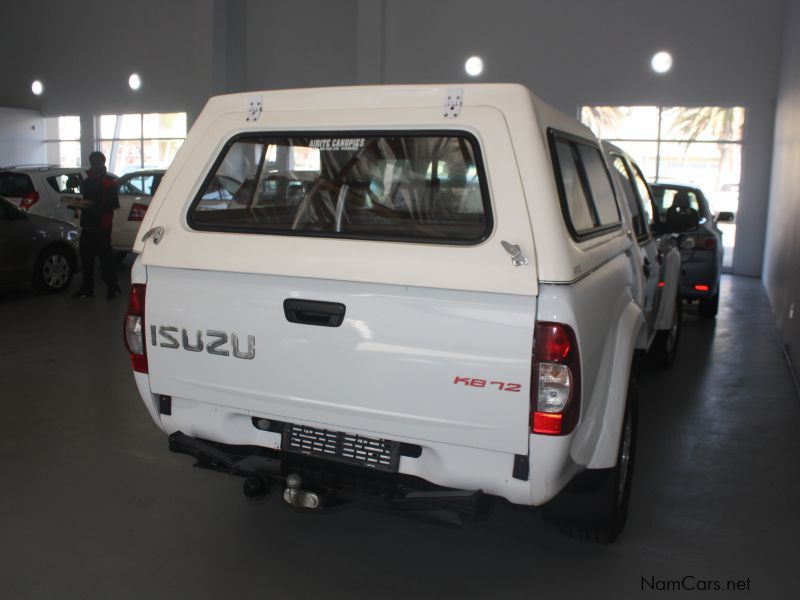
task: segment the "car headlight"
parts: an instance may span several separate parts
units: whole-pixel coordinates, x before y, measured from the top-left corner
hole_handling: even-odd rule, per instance
[[[78,243],[78,242],[80,238],[80,231],[78,230],[71,230],[69,231],[68,231],[66,236],[68,241],[72,242],[73,243]]]

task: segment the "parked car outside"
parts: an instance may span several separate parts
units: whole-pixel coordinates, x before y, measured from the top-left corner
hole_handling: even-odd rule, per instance
[[[652,187],[656,208],[664,221],[672,212],[684,207],[696,212],[699,218],[699,222],[696,228],[679,236],[679,242],[682,262],[680,292],[682,299],[699,302],[698,314],[704,318],[714,318],[718,312],[720,281],[723,257],[722,233],[710,208],[707,198],[698,187],[669,183],[653,183]]]
[[[15,203],[0,197],[0,284],[14,284],[29,281],[40,291],[46,293],[57,293],[66,289],[78,266],[78,249],[79,231],[77,227],[64,221],[26,212],[18,208]]]
[[[75,210],[71,205],[71,199],[80,193],[80,184],[84,180],[86,168],[65,168],[49,165],[51,166],[16,166],[0,168],[0,195],[6,198],[19,208],[28,213],[65,221],[77,225],[78,221]]]

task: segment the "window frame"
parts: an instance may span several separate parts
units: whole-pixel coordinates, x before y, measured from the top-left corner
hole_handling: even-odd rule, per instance
[[[346,130],[282,131],[276,130],[243,132],[232,136],[222,147],[184,214],[184,221],[191,231],[222,233],[233,233],[249,235],[275,235],[291,237],[323,238],[417,244],[444,246],[477,246],[482,244],[492,236],[495,228],[492,199],[489,188],[480,142],[474,134],[460,129],[436,129],[386,130]],[[481,235],[473,240],[442,240],[401,236],[352,234],[337,232],[298,230],[271,230],[253,227],[230,227],[223,225],[210,226],[196,223],[192,217],[194,209],[202,200],[203,194],[233,145],[242,139],[338,137],[361,137],[370,138],[393,137],[460,137],[469,142],[472,147],[484,211],[484,229]]]
[[[188,134],[188,113],[185,111],[177,111],[170,113],[124,113],[102,114],[94,116],[94,149],[102,151],[103,142],[111,143],[111,149],[107,158],[109,166],[116,145],[121,142],[134,142],[139,144],[139,165],[134,171],[148,170],[155,167],[145,165],[145,142],[156,140],[159,141],[180,141],[184,143]],[[147,114],[183,114],[187,120],[187,127],[186,134],[181,137],[170,136],[154,137],[144,137],[144,116]],[[113,116],[118,120],[127,115],[136,115],[139,119],[139,136],[130,138],[112,137],[102,137],[101,118],[105,116]]]
[[[643,233],[636,238],[640,246],[650,241],[653,236],[653,232],[652,227],[647,218],[647,213],[644,208],[645,199],[642,199],[639,193],[638,187],[635,183],[633,170],[637,168],[629,161],[627,157],[615,151],[611,151],[610,154],[613,160],[620,159],[627,173],[628,179],[625,183],[629,185],[635,202],[639,211],[639,217],[644,229]],[[653,204],[652,198],[645,200],[650,204],[655,216],[655,208]],[[642,178],[646,185],[646,180]]]
[[[43,141],[46,157],[49,157],[50,151],[49,147],[54,145],[57,149],[59,157],[58,164],[58,168],[76,168],[81,166],[80,156],[81,152],[81,140],[84,133],[82,121],[80,115],[69,115],[43,116],[45,123],[45,138]],[[60,124],[58,120],[64,118],[72,118],[77,119],[78,129],[78,137],[66,137],[62,138],[60,135]],[[78,164],[64,164],[61,160],[61,152],[62,144],[77,144],[78,148]],[[57,137],[50,137],[47,122],[50,119],[56,119],[56,127],[59,131]],[[55,164],[46,159],[46,164]]]
[[[622,213],[619,206],[619,201],[603,150],[598,142],[574,134],[552,128],[548,128],[547,132],[549,149],[555,176],[562,216],[566,226],[572,238],[578,243],[607,234],[622,228]],[[612,223],[601,225],[593,192],[583,160],[576,148],[572,148],[578,173],[588,205],[589,212],[595,225],[589,229],[581,231],[576,230],[573,224],[569,209],[562,173],[556,146],[559,141],[564,142],[573,147],[579,144],[595,149],[600,155],[601,160],[617,211],[618,220]]]

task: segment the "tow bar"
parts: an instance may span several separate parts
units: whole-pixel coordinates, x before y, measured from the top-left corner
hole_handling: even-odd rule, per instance
[[[169,450],[175,453],[186,454],[196,459],[195,467],[218,471],[245,478],[243,492],[249,499],[260,500],[267,496],[274,482],[284,481],[282,499],[293,508],[316,510],[327,507],[354,503],[369,508],[384,512],[400,513],[406,516],[444,524],[457,526],[461,524],[461,515],[475,516],[479,511],[484,496],[481,490],[472,491],[447,489],[419,490],[398,486],[395,495],[380,495],[328,486],[307,486],[301,474],[296,472],[288,473],[281,459],[263,455],[264,449],[245,446],[225,446],[193,438],[179,431],[169,435]]]

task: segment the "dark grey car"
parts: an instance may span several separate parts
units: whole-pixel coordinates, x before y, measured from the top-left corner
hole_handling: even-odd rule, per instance
[[[698,213],[699,223],[695,229],[679,236],[679,240],[682,262],[680,282],[680,292],[682,299],[699,301],[699,316],[706,318],[714,318],[718,312],[719,288],[723,256],[722,234],[709,207],[709,203],[701,190],[697,187],[667,183],[655,183],[650,185],[653,191],[656,208],[665,220],[671,210],[691,209]]]
[[[79,232],[78,228],[69,223],[21,211],[13,204],[0,196],[0,284],[12,284],[30,281],[40,291],[46,293],[57,293],[66,289],[78,265],[78,246]]]

